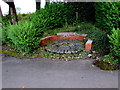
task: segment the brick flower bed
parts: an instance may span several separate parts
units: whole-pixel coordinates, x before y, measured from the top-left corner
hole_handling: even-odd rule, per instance
[[[57,33],[57,35],[49,36],[41,39],[40,44],[41,47],[48,43],[49,42],[58,41],[59,40],[66,39],[75,40],[79,40],[86,41],[85,36],[87,35],[85,34],[80,34],[69,32],[65,32],[61,33]],[[92,40],[88,39],[86,43],[85,44],[85,51],[87,51],[91,50],[92,44]]]

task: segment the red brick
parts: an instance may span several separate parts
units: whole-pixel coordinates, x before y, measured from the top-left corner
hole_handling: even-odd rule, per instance
[[[41,40],[40,45],[40,46],[44,46],[46,44],[51,41],[55,41],[63,39],[67,39],[78,40],[84,40],[86,38],[83,36],[77,35],[73,35],[69,34],[71,35],[57,35],[51,36]]]

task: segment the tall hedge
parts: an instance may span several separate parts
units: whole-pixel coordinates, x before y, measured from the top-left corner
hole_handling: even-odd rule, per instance
[[[32,22],[34,23],[36,28],[48,29],[52,29],[57,27],[61,27],[65,25],[67,22],[68,24],[72,23],[73,19],[74,21],[74,16],[72,14],[72,6],[70,5],[65,4],[67,3],[57,3],[53,2],[55,3],[47,3],[46,7],[43,9],[41,9],[34,14],[31,18]]]
[[[118,28],[120,28],[120,1],[116,3],[119,11],[119,14],[118,19],[119,17],[118,22]]]
[[[117,28],[118,27],[119,17],[119,11],[118,7],[117,2],[96,2],[95,5],[95,11],[96,25],[105,31],[107,31],[109,33],[112,29],[113,27]]]

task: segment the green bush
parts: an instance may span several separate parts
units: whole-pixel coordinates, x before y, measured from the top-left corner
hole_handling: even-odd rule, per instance
[[[75,18],[75,16],[73,12],[72,13],[73,9],[72,7],[74,6],[70,5],[72,4],[66,3],[57,2],[59,3],[52,2],[54,3],[49,3],[47,4],[45,9],[49,12],[51,18],[53,18],[53,20],[48,23],[52,24],[53,22],[53,25],[56,25],[52,27],[57,27],[55,26],[60,27],[66,24],[67,22],[68,24],[72,23]]]
[[[8,34],[7,36],[8,28],[11,24],[11,18],[10,20],[11,15],[7,15],[2,17],[2,21],[0,22],[2,22],[2,26],[0,27],[2,27],[1,31],[2,33],[1,37],[2,43],[2,45],[6,44],[10,46],[13,46],[12,42],[11,42],[9,38],[8,40]]]
[[[114,57],[110,55],[106,55],[102,57],[100,57],[100,60],[102,60],[109,63],[114,64],[119,64],[119,60],[114,58]]]
[[[118,64],[119,66],[119,60],[117,59],[115,60],[113,56],[109,55],[105,55],[107,56],[101,57],[100,56],[99,60],[96,60],[92,63],[98,67],[100,67],[100,69],[105,70],[118,70],[119,68]]]
[[[18,21],[21,21],[28,20],[31,14],[17,14]]]
[[[6,27],[6,26],[10,25],[11,19],[11,15],[5,15],[7,16],[3,16],[2,19],[2,27]]]
[[[108,32],[106,33],[110,33],[110,29],[111,31],[113,27],[118,27],[119,16],[119,12],[117,4],[117,2],[96,2],[95,5],[95,11],[96,25],[102,29],[103,30]]]
[[[116,4],[118,8],[119,12],[118,23],[118,28],[120,28],[120,1],[118,2],[116,2]]]
[[[1,38],[2,44],[6,44],[8,41],[6,31],[7,33],[7,28],[10,24],[11,26],[10,19],[10,15],[6,15],[8,16],[3,16],[1,21],[0,22],[3,24],[0,26],[1,28],[0,29],[1,35],[0,40]]]
[[[1,45],[6,43],[7,40],[6,29],[5,27],[2,28],[1,26],[0,30],[1,36],[0,37],[1,43],[2,41]]]
[[[119,58],[120,60],[120,29],[118,27],[117,29],[113,28],[112,30],[112,34],[110,35],[108,35],[108,36],[110,40],[109,42],[111,43],[111,52],[114,57],[115,55],[115,58]]]
[[[7,33],[9,41],[12,42],[12,43],[14,47],[15,48],[20,52],[24,52],[28,53],[33,51],[39,47],[40,37],[36,36],[39,34],[35,32],[37,32],[37,30],[33,27],[33,23],[26,21],[21,21],[16,25],[12,25],[8,26],[8,30]]]
[[[98,51],[102,52],[109,48],[108,45],[108,41],[107,43],[108,40],[106,32],[103,31],[98,28],[94,27],[96,26],[90,23],[82,23],[78,25],[77,24],[75,31],[76,32],[80,33],[81,34],[87,34],[87,38],[94,40],[93,41],[93,49]]]
[[[39,28],[42,28],[42,31],[39,32],[44,32],[44,30],[49,29],[58,28],[56,27],[61,27],[68,23],[68,24],[71,23],[74,18],[72,14],[71,16],[72,8],[72,6],[68,5],[67,5],[64,3],[48,3],[45,8],[46,9],[41,9],[36,12],[35,14],[31,15],[31,20],[34,24],[37,29],[39,30]]]
[[[0,26],[0,45],[2,45],[2,28]]]

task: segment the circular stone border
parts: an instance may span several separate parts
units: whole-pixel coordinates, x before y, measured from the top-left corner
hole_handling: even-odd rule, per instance
[[[83,42],[79,41],[67,40],[62,39],[64,40],[55,41],[46,45],[45,47],[46,51],[54,53],[63,54],[67,54],[67,53],[71,54],[72,53],[76,53],[80,52],[84,50],[84,47]],[[66,44],[65,46],[63,45]]]
[[[59,40],[66,39],[75,40],[79,40],[86,41],[85,37],[86,37],[87,34],[79,34],[71,32],[61,32],[63,33],[58,33],[55,35],[46,37],[41,39],[40,41],[40,45],[41,47],[48,43],[49,42],[58,41]],[[90,51],[92,46],[92,40],[88,39],[86,43],[85,44],[85,51]]]

